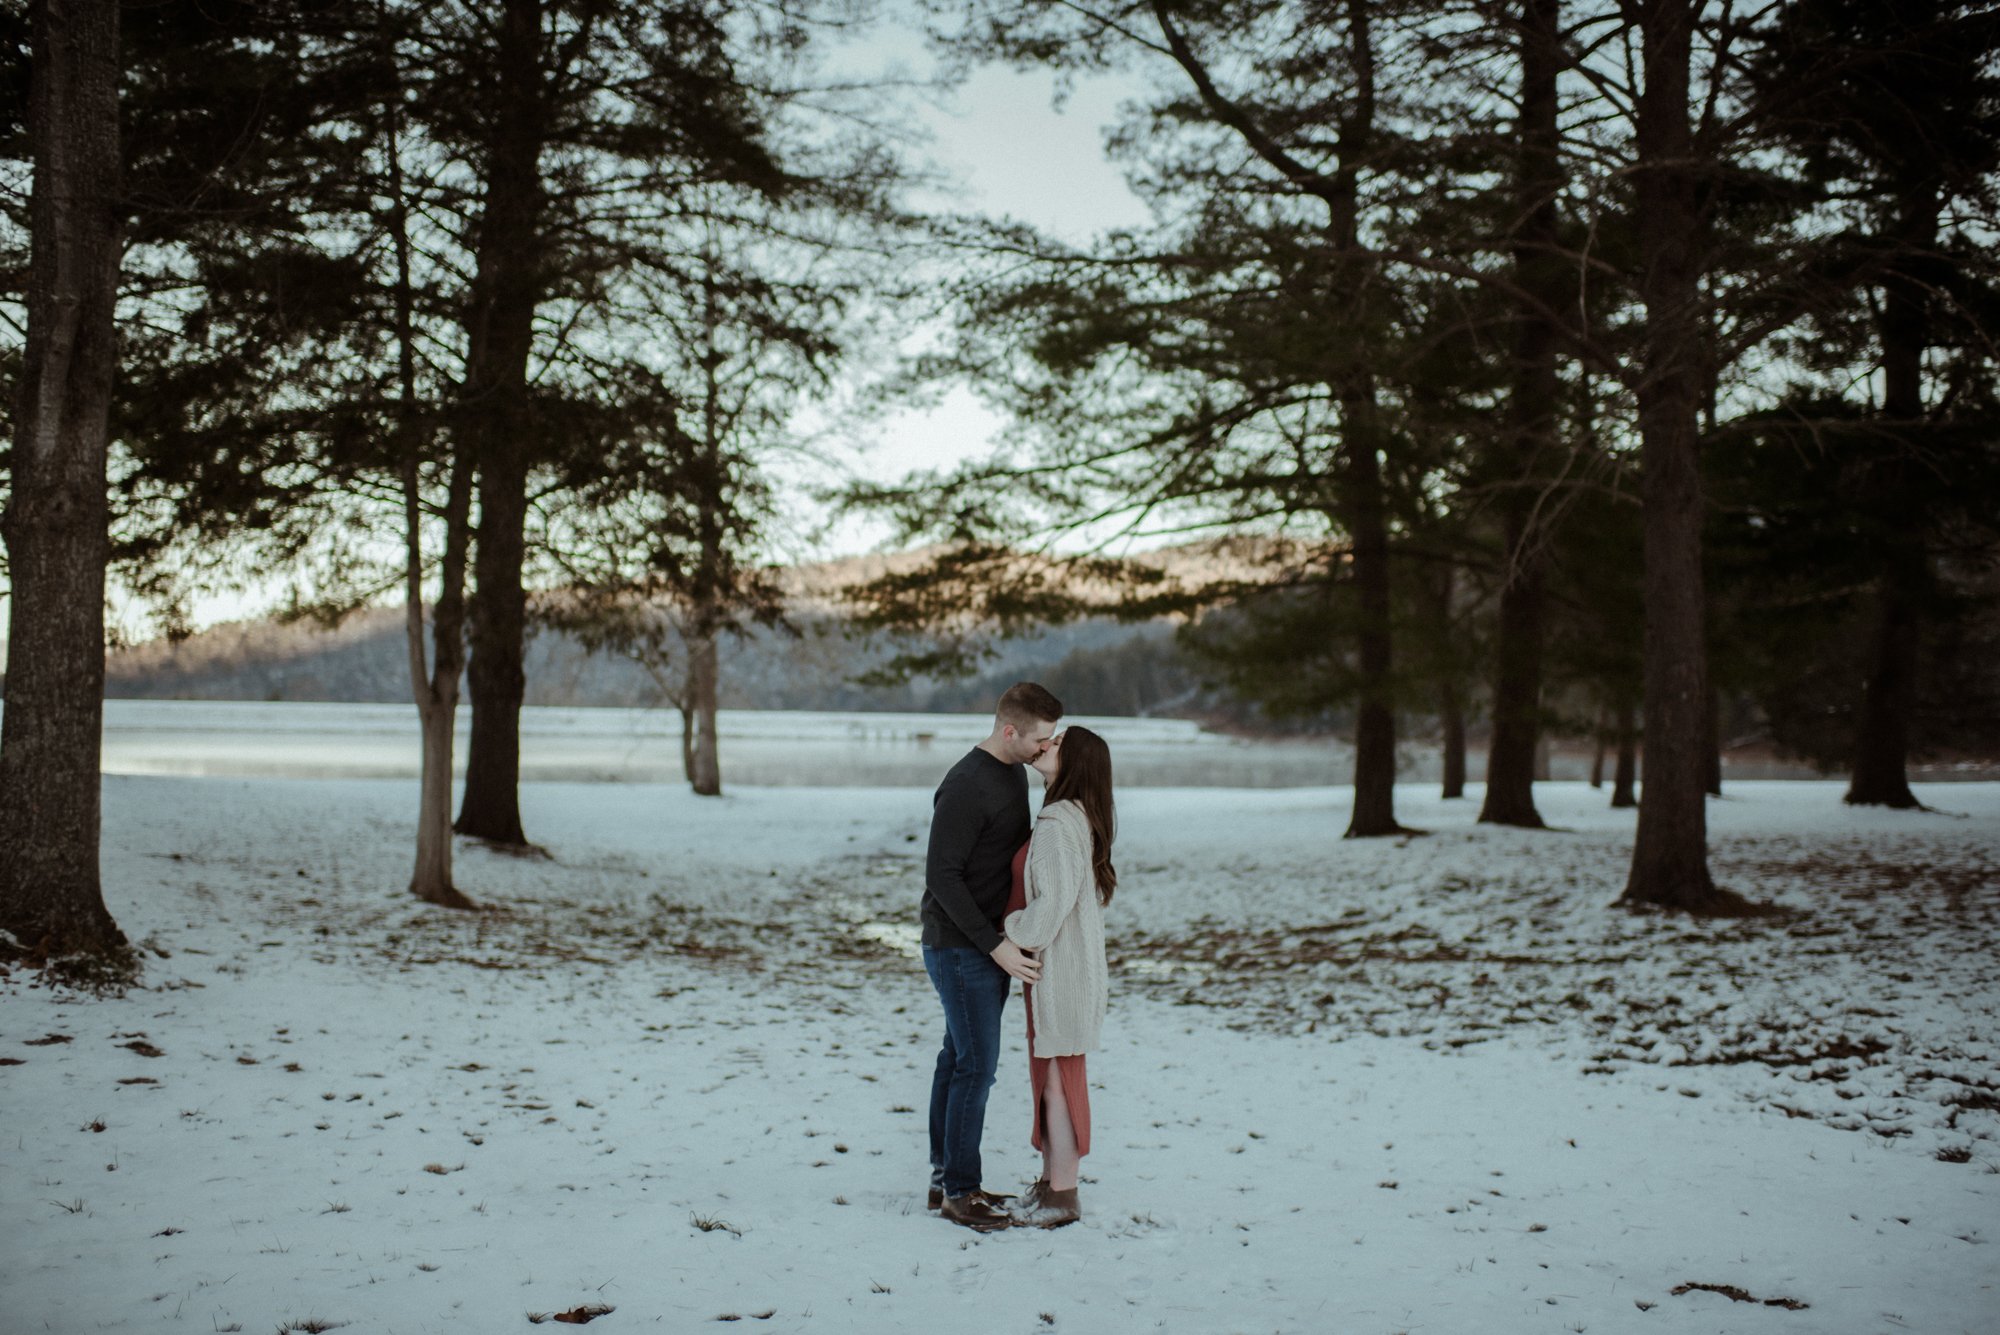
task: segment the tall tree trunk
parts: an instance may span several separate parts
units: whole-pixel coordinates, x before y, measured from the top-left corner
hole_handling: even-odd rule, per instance
[[[464,660],[464,580],[470,531],[470,467],[462,452],[453,461],[445,512],[446,545],[441,564],[441,591],[433,615],[431,668],[425,672],[423,639],[421,531],[414,465],[406,472],[406,522],[409,526],[406,631],[411,661],[412,683],[422,734],[422,762],[417,846],[410,890],[419,899],[446,907],[471,908],[477,905],[454,886],[451,814],[456,709]]]
[[[11,588],[5,709],[0,738],[0,926],[32,957],[73,975],[119,982],[136,976],[137,961],[103,901],[99,857],[105,578],[108,555],[108,415],[119,351],[114,315],[122,242],[119,119],[119,8],[117,0],[37,0],[32,4],[28,133],[33,163],[26,331],[8,505],[0,523],[7,547]]]
[[[456,827],[461,833],[501,844],[526,845],[519,804],[519,716],[524,695],[525,597],[523,582],[529,440],[527,378],[535,313],[542,293],[540,158],[546,133],[540,60],[541,0],[506,0],[498,37],[499,110],[488,145],[486,192],[476,244],[477,267],[468,319],[468,349],[462,425],[478,467],[478,522],[469,683],[473,715],[464,793]]]
[[[1630,873],[1621,902],[1709,914],[1743,912],[1743,900],[1715,885],[1707,868],[1704,752],[1707,689],[1698,416],[1702,392],[1700,189],[1688,104],[1695,0],[1636,0],[1646,77],[1637,108],[1635,185],[1641,296],[1647,311],[1638,391],[1642,476],[1646,777]]]
[[[681,703],[678,708],[681,724],[680,745],[684,779],[692,788],[696,778],[696,730],[694,711],[690,703]],[[692,701],[692,686],[691,679],[684,690],[683,701]]]
[[[1850,785],[1844,800],[1850,804],[1912,809],[1921,807],[1907,780],[1908,722],[1914,704],[1920,628],[1919,619],[1903,586],[1904,580],[1893,575],[1882,582],[1873,660],[1867,681],[1857,731]]]
[[[1358,689],[1355,742],[1354,804],[1346,837],[1372,837],[1407,833],[1395,818],[1396,728],[1393,694],[1393,633],[1388,508],[1380,457],[1382,431],[1373,376],[1346,368],[1339,373],[1343,436],[1340,469],[1344,516],[1351,541],[1351,569],[1360,610],[1357,637]],[[1349,35],[1357,92],[1339,131],[1339,160],[1330,212],[1331,236],[1342,255],[1344,296],[1355,305],[1366,304],[1374,272],[1363,262],[1359,218],[1359,161],[1370,151],[1375,133],[1376,101],[1372,14],[1368,0],[1348,0]]]
[[[1441,649],[1437,656],[1440,666],[1438,703],[1442,768],[1441,797],[1446,800],[1463,798],[1466,778],[1464,685],[1455,644],[1454,602],[1456,581],[1453,568],[1448,564],[1443,567],[1437,583],[1434,616]]]
[[[1466,779],[1466,735],[1462,688],[1455,678],[1447,681],[1441,689],[1440,712],[1442,752],[1442,798],[1447,799],[1463,799]]]
[[[454,448],[445,509],[446,544],[442,562],[440,596],[434,613],[435,667],[427,669],[424,642],[421,464],[430,436],[419,424],[412,254],[401,155],[401,85],[393,89],[385,119],[384,154],[388,164],[390,201],[389,223],[395,263],[394,314],[398,359],[398,432],[403,450],[402,479],[405,529],[406,645],[413,697],[420,718],[421,756],[418,832],[410,890],[415,897],[440,906],[465,909],[477,907],[455,887],[452,868],[451,796],[456,705],[463,666],[463,589],[469,539],[470,469],[463,448]],[[393,69],[396,55],[393,48],[383,53]]]
[[[1589,785],[1595,790],[1603,787],[1609,725],[1601,710],[1594,728],[1594,746],[1592,762],[1589,774]]]
[[[1328,508],[1346,528],[1350,544],[1350,570],[1358,600],[1354,805],[1347,838],[1407,833],[1394,817],[1395,721],[1392,687],[1393,650],[1387,504],[1380,455],[1383,442],[1373,380],[1349,349],[1332,349],[1326,374],[1342,409],[1340,456],[1328,483],[1335,495]],[[1192,79],[1206,109],[1303,194],[1320,200],[1328,209],[1327,236],[1336,260],[1326,291],[1316,294],[1334,315],[1330,327],[1350,318],[1367,327],[1367,310],[1380,303],[1370,287],[1380,276],[1365,255],[1359,225],[1359,177],[1375,137],[1377,59],[1373,43],[1373,0],[1344,0],[1354,92],[1335,129],[1336,167],[1330,177],[1304,166],[1275,143],[1243,108],[1224,97],[1174,22],[1166,0],[1152,0],[1151,7],[1167,50]]]
[[[1620,702],[1617,713],[1616,732],[1616,763],[1610,806],[1615,809],[1633,808],[1639,804],[1636,790],[1638,762],[1638,735],[1635,704],[1628,698]]]
[[[1407,832],[1395,818],[1396,726],[1392,694],[1393,636],[1391,618],[1391,578],[1386,505],[1376,444],[1376,410],[1371,394],[1350,399],[1344,406],[1344,513],[1352,544],[1351,570],[1359,605],[1357,651],[1359,684],[1355,738],[1354,804],[1346,837],[1373,837]]]
[[[499,844],[524,846],[528,843],[519,808],[519,716],[525,693],[525,595],[522,583],[525,515],[525,473],[515,444],[499,447],[509,458],[497,458],[483,448],[478,489],[480,499],[468,683],[473,708],[466,777],[456,828],[461,833]]]
[[[716,637],[711,632],[690,640],[690,703],[696,728],[692,760],[691,787],[696,794],[707,796],[720,796],[721,788],[717,728],[718,664]]]
[[[717,723],[718,685],[717,631],[726,582],[723,517],[729,498],[730,477],[723,450],[720,373],[726,358],[718,343],[720,316],[716,279],[719,257],[711,250],[705,256],[704,278],[702,430],[694,482],[697,489],[696,528],[698,550],[690,597],[687,642],[689,657],[688,698],[696,727],[690,776],[691,787],[697,795],[718,796],[721,792]]]
[[[1532,795],[1541,724],[1547,536],[1541,483],[1555,449],[1559,386],[1557,351],[1560,334],[1545,312],[1563,306],[1566,265],[1559,251],[1557,199],[1563,184],[1559,157],[1557,77],[1563,63],[1560,35],[1560,0],[1522,0],[1520,115],[1516,131],[1514,271],[1524,301],[1515,315],[1513,383],[1510,397],[1504,506],[1506,569],[1499,600],[1492,727],[1481,821],[1530,828],[1544,827]]]
[[[1929,563],[1921,514],[1904,513],[1879,583],[1879,617],[1873,656],[1859,712],[1848,803],[1906,809],[1921,807],[1907,780],[1910,722],[1915,703],[1921,624],[1918,596],[1927,581]],[[1914,431],[1923,420],[1922,361],[1929,339],[1928,294],[1925,284],[1905,269],[1936,248],[1939,206],[1936,187],[1927,181],[1913,180],[1901,184],[1903,220],[1897,242],[1906,259],[1898,263],[1886,280],[1879,323],[1883,354],[1884,385],[1883,416],[1892,432]],[[1894,476],[1913,465],[1909,455],[1918,445],[1910,440],[1886,466],[1890,495],[1903,491]]]

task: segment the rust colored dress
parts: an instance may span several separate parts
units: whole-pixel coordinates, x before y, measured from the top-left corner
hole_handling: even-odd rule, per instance
[[[1052,1064],[1060,1080],[1080,1157],[1090,1152],[1090,1115],[1084,1054],[1045,1058],[1033,1057],[1034,1025],[1032,1003],[1032,984],[1023,983],[1029,1041],[1032,1111],[1031,1146],[1038,1151],[1043,1149],[1042,1099]],[[1012,860],[1012,882],[1007,912],[1015,912],[1026,908],[1024,871],[1029,845],[1024,843]]]

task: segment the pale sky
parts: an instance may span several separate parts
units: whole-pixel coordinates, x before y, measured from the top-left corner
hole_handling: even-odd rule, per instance
[[[1080,244],[1110,228],[1143,224],[1148,214],[1103,151],[1104,136],[1137,86],[1127,77],[1079,80],[1057,108],[1055,79],[1047,72],[1021,72],[989,65],[926,113],[934,158],[960,185],[948,197],[926,202],[932,207],[1010,217],[1033,225],[1061,240]],[[862,452],[842,455],[841,463],[860,475],[881,481],[986,453],[1002,423],[969,389],[954,386],[935,407],[913,409],[890,418]],[[878,527],[853,522],[841,527],[816,555],[846,555],[876,547],[885,535]]]

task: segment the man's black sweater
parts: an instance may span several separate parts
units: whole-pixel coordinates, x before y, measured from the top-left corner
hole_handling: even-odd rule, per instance
[[[999,927],[1010,894],[1012,858],[1031,831],[1024,766],[1004,762],[977,747],[952,767],[935,793],[926,867],[926,883],[921,908],[923,944],[933,947],[975,947],[990,954],[1003,940]]]

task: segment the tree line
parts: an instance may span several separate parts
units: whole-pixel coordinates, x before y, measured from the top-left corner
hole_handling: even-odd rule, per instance
[[[1995,385],[1996,175],[2000,160],[2000,14],[1953,0],[1788,0],[1750,7],[1688,0],[1350,0],[1254,7],[1136,0],[988,5],[957,37],[966,55],[1077,72],[1122,68],[1151,89],[1113,139],[1156,220],[1084,247],[969,219],[965,247],[991,257],[957,284],[953,342],[921,370],[981,383],[1017,425],[997,457],[857,497],[893,509],[907,533],[953,540],[931,576],[882,579],[865,594],[870,617],[885,627],[1006,625],[1079,604],[1049,573],[1014,556],[1021,541],[1081,521],[1110,540],[1245,528],[1276,537],[1254,579],[1128,581],[1118,600],[1189,615],[1188,647],[1278,712],[1352,709],[1358,766],[1349,836],[1397,835],[1394,750],[1412,716],[1438,719],[1449,758],[1461,748],[1467,708],[1483,701],[1492,734],[1481,820],[1537,828],[1534,757],[1560,695],[1617,744],[1628,776],[1643,737],[1645,788],[1625,902],[1714,914],[1751,911],[1708,873],[1703,795],[1716,789],[1724,696],[1754,697],[1816,758],[1845,744],[1852,803],[1916,807],[1906,773],[1920,693],[1951,696],[1961,739],[1993,731],[1995,687],[1974,665],[1990,631],[2000,487]]]
[[[1710,878],[1704,824],[1725,690],[1781,700],[1811,654],[1827,664],[1854,764],[1848,800],[1904,806],[1917,700],[1953,686],[1940,649],[1976,639],[1996,545],[1994,181],[2000,164],[2000,17],[1961,1],[1335,0],[1252,6],[1197,0],[937,5],[928,22],[960,68],[995,60],[1070,76],[1115,69],[1144,90],[1111,142],[1154,222],[1068,245],[1007,220],[910,212],[894,99],[837,64],[838,43],[872,16],[837,2],[764,8],[718,0],[272,0],[37,0],[5,7],[8,264],[18,320],[5,534],[12,604],[0,781],[0,927],[38,957],[119,957],[96,863],[106,570],[171,611],[243,569],[296,571],[296,611],[332,614],[400,589],[424,754],[413,893],[457,907],[451,832],[525,847],[517,790],[524,640],[537,617],[655,666],[683,704],[693,785],[716,792],[717,639],[785,616],[761,543],[780,504],[767,466],[806,403],[893,322],[938,332],[904,367],[909,383],[971,382],[1014,424],[997,457],[847,494],[942,553],[849,591],[867,626],[921,637],[904,670],[969,670],[990,636],[1090,611],[1183,619],[1182,645],[1214,680],[1282,715],[1341,709],[1355,731],[1354,837],[1393,834],[1396,742],[1422,716],[1452,740],[1481,709],[1492,727],[1482,820],[1537,827],[1534,759],[1560,697],[1646,768],[1627,902],[1717,913],[1750,908]],[[1238,541],[1227,574],[1201,577],[1111,555],[1121,541],[1219,533]],[[473,711],[464,795],[451,812],[452,728],[462,679]]]
[[[653,608],[670,605],[696,728],[695,784],[714,791],[714,640],[776,611],[755,543],[774,506],[764,472],[802,398],[829,383],[872,301],[894,294],[899,140],[877,89],[822,60],[866,10],[842,3],[750,7],[702,0],[499,0],[495,3],[38,0],[4,9],[14,195],[7,238],[21,313],[7,513],[10,672],[0,767],[1,927],[39,957],[116,956],[123,947],[97,884],[97,764],[106,568],[174,615],[195,596],[253,573],[291,572],[294,612],[332,615],[400,589],[424,754],[413,893],[438,905],[469,906],[451,875],[452,832],[523,847],[517,780],[524,643],[535,601],[553,618],[589,610],[605,643],[644,646]],[[473,710],[467,781],[454,817],[452,727],[462,680]]]

